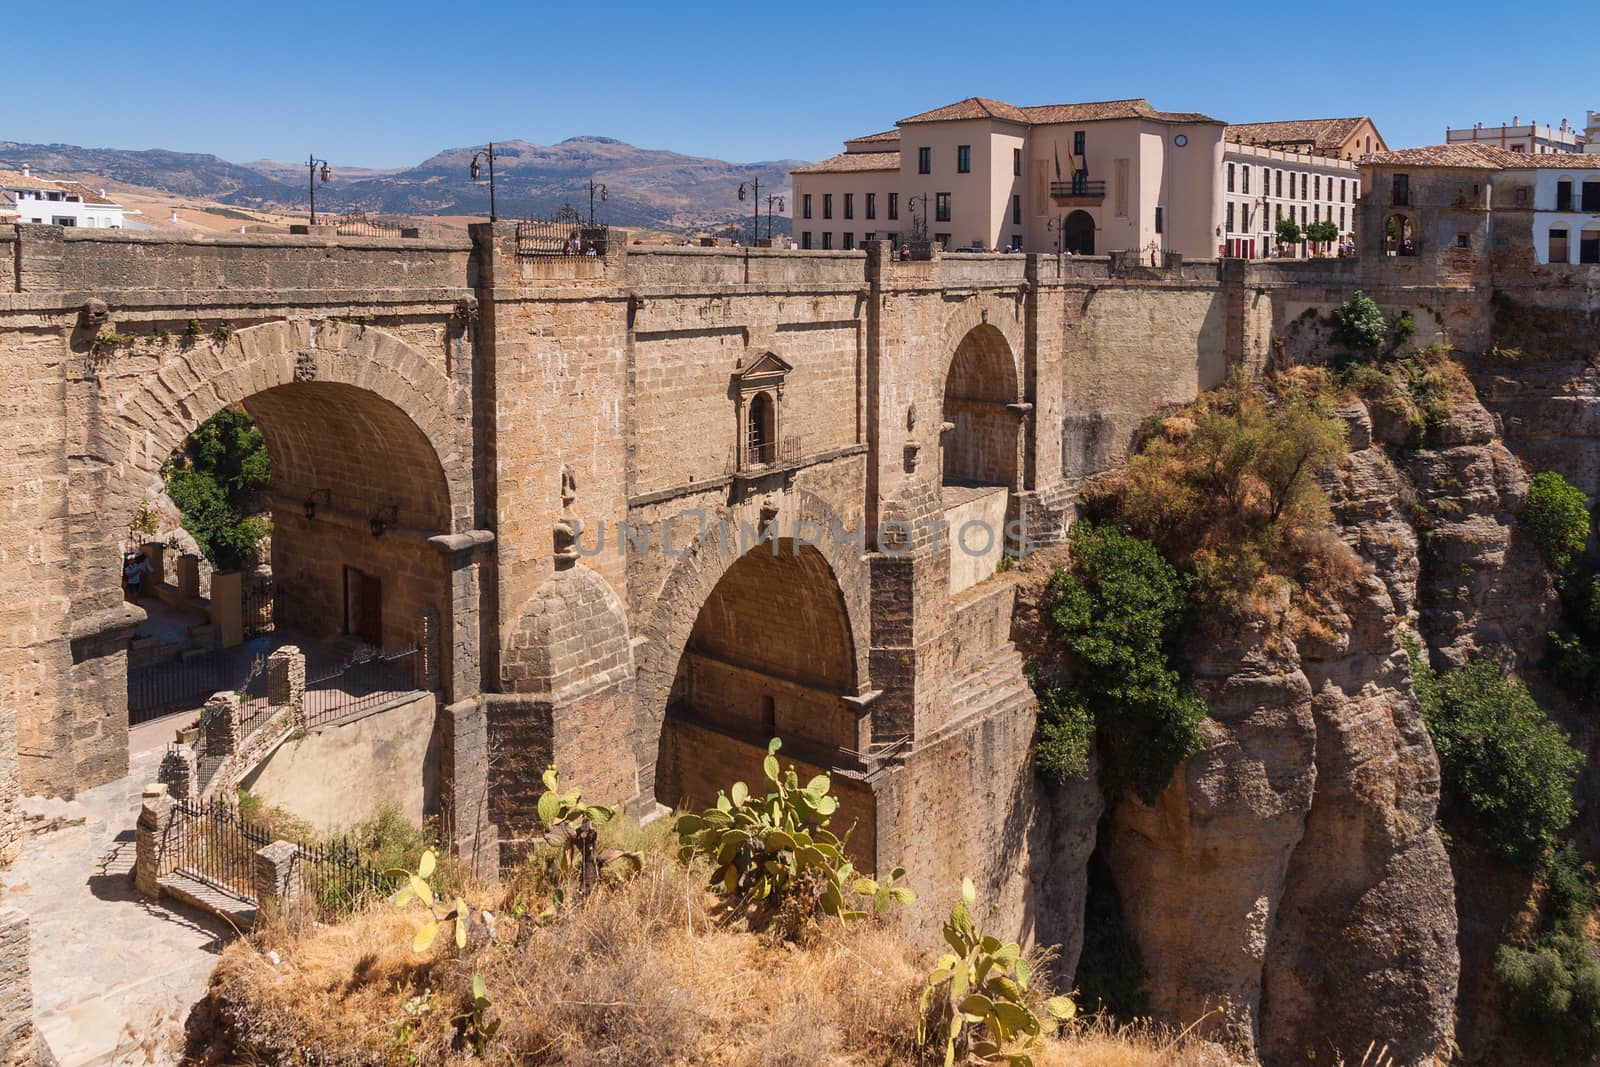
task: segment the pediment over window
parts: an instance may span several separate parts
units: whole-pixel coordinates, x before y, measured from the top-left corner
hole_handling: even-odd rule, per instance
[[[781,390],[786,375],[793,370],[792,366],[772,352],[767,352],[735,369],[734,376],[735,383],[741,393],[770,388]]]

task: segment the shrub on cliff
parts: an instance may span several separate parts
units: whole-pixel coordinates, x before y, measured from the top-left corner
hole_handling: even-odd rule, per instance
[[[1378,305],[1362,291],[1357,290],[1352,297],[1341,304],[1330,313],[1333,329],[1333,337],[1336,342],[1353,351],[1375,351],[1380,348],[1388,337],[1390,326]]]
[[[162,473],[168,495],[182,513],[182,525],[193,537],[214,569],[237,569],[255,558],[263,539],[270,533],[270,524],[252,514],[253,498],[270,481],[270,462],[262,434],[247,413],[226,408],[201,424],[189,437],[183,450],[165,464]]]
[[[1328,499],[1317,478],[1334,468],[1346,455],[1345,428],[1322,389],[1323,380],[1286,382],[1274,397],[1247,379],[1236,375],[1225,386],[1203,396],[1181,415],[1165,421],[1109,486],[1115,513],[1134,532],[1152,541],[1168,559],[1195,570],[1201,604],[1212,614],[1226,614],[1242,605],[1263,577],[1273,573],[1299,582],[1308,566],[1324,575],[1338,572],[1322,558],[1340,547],[1316,536],[1330,518]]]
[[[1206,714],[1204,702],[1184,687],[1176,648],[1186,611],[1186,581],[1152,544],[1116,526],[1094,525],[1084,520],[1074,528],[1072,540],[1073,567],[1054,574],[1047,591],[1050,618],[1063,645],[1073,658],[1076,674],[1074,691],[1042,705],[1045,729],[1041,733],[1040,771],[1057,782],[1065,779],[1057,771],[1075,761],[1076,719],[1087,709],[1107,745],[1107,781],[1115,792],[1127,787],[1150,803],[1168,783],[1176,765],[1200,749],[1199,727]]]
[[[1595,872],[1581,857],[1574,845],[1567,844],[1553,854],[1544,876],[1546,885],[1541,930],[1526,943],[1501,945],[1496,954],[1494,971],[1506,998],[1509,1013],[1533,1044],[1549,1054],[1565,1057],[1593,1057],[1600,1053],[1600,954],[1586,932],[1595,901]]]
[[[1568,575],[1581,556],[1587,543],[1589,528],[1589,501],[1583,491],[1569,483],[1558,472],[1546,471],[1535,475],[1530,483],[1528,496],[1520,517],[1521,523],[1533,539],[1552,569],[1560,578]]]
[[[1556,724],[1549,720],[1520,683],[1507,677],[1498,665],[1486,659],[1477,659],[1444,675],[1432,689],[1430,668],[1414,659],[1414,675],[1423,675],[1416,687],[1428,729],[1439,756],[1443,785],[1443,809],[1464,819],[1468,828],[1502,859],[1530,869],[1539,863],[1553,838],[1574,818],[1572,791],[1582,759]]]

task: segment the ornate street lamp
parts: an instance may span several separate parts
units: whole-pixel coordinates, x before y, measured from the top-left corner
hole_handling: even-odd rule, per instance
[[[774,234],[773,207],[775,202],[777,211],[781,213],[785,208],[785,201],[783,196],[769,195],[766,199],[768,210],[768,225],[767,229],[769,242],[773,240]]]
[[[590,227],[596,226],[595,203],[596,193],[603,204],[608,198],[608,191],[606,185],[590,179],[589,184],[589,223]]]
[[[749,182],[740,184],[737,195],[740,202],[744,202],[748,198],[753,201],[753,228],[751,245],[755,246],[759,240],[759,230],[760,188],[759,177]]]
[[[310,225],[316,225],[315,191],[318,177],[318,169],[320,166],[320,179],[322,183],[326,183],[330,180],[331,172],[328,162],[324,159],[319,159],[312,153],[308,158],[308,184],[310,203]]]
[[[475,182],[479,179],[481,171],[480,159],[486,159],[488,164],[489,189],[490,193],[490,221],[494,223],[497,219],[495,199],[495,187],[494,164],[496,155],[492,141],[485,150],[475,153],[471,160],[469,167],[470,178]]]

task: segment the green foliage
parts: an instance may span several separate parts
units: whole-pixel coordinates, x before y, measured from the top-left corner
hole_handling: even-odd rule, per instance
[[[151,502],[142,499],[129,523],[129,531],[151,537],[159,531],[159,516]]]
[[[220,411],[198,427],[189,437],[182,453],[174,456],[162,469],[167,493],[183,514],[183,523],[213,567],[225,570],[237,569],[256,556],[261,542],[270,532],[270,524],[250,512],[254,496],[270,481],[270,462],[262,435],[247,413],[232,408]]]
[[[1034,748],[1035,767],[1045,778],[1058,784],[1085,773],[1088,769],[1095,730],[1094,715],[1075,690],[1031,680],[1039,703],[1037,737]]]
[[[1289,245],[1299,244],[1304,238],[1304,234],[1298,222],[1291,216],[1285,216],[1278,219],[1276,225],[1276,236],[1280,244]]]
[[[1032,968],[1017,943],[1005,943],[977,931],[971,916],[976,891],[970,879],[963,879],[962,893],[942,931],[950,951],[940,957],[929,976],[920,1003],[917,1042],[922,1048],[939,1041],[945,1045],[944,1064],[948,1067],[958,1062],[1006,1063],[1014,1067],[1032,1067],[1030,1053],[1044,1034],[1055,1031],[1059,1021],[1074,1018],[1077,1008],[1069,996],[1047,997],[1040,1006],[1030,1003],[1029,986]]]
[[[1337,382],[1402,419],[1409,426],[1409,446],[1422,447],[1432,433],[1450,418],[1453,400],[1472,395],[1471,384],[1458,364],[1451,357],[1448,345],[1432,345],[1406,358],[1379,363],[1363,359],[1341,361]],[[1397,327],[1397,337],[1407,336],[1403,328]]]
[[[584,805],[579,791],[560,792],[558,770],[552,765],[545,770],[542,779],[547,791],[538,800],[538,816],[545,829],[545,841],[560,848],[562,870],[579,870],[582,888],[590,888],[604,871],[620,874],[639,872],[641,861],[637,853],[618,848],[599,849],[597,828],[615,819],[615,809],[602,805]]]
[[[1575,844],[1569,842],[1554,850],[1551,854],[1544,873],[1546,885],[1544,911],[1549,926],[1559,932],[1584,933],[1589,913],[1597,906],[1596,872],[1585,860]]]
[[[1269,571],[1296,579],[1323,547],[1316,537],[1330,517],[1327,495],[1317,479],[1336,468],[1346,454],[1345,426],[1322,389],[1289,389],[1271,403],[1263,389],[1238,373],[1222,387],[1201,397],[1183,416],[1164,421],[1160,433],[1147,440],[1119,477],[1116,502],[1118,516],[1137,534],[1152,541],[1169,560],[1195,568],[1198,597],[1210,615],[1229,615],[1240,609],[1260,578]]]
[[[1553,571],[1560,577],[1568,575],[1584,551],[1589,533],[1589,500],[1581,490],[1569,483],[1557,472],[1546,471],[1535,475],[1530,483],[1528,496],[1520,517],[1521,523],[1533,539]]]
[[[1600,1055],[1600,957],[1594,944],[1578,933],[1545,933],[1527,947],[1501,945],[1495,954],[1494,971],[1506,999],[1508,1012],[1530,1043],[1567,1063]]]
[[[1077,674],[1074,692],[1056,703],[1072,717],[1090,712],[1108,747],[1108,780],[1114,790],[1129,788],[1150,803],[1168,783],[1176,766],[1201,748],[1199,728],[1206,714],[1204,702],[1184,688],[1176,647],[1186,613],[1186,582],[1152,545],[1115,526],[1094,525],[1084,520],[1073,529],[1073,570],[1058,570],[1046,588],[1050,618],[1063,645],[1073,658]],[[1058,784],[1065,779],[1058,773],[1071,767],[1071,755],[1058,744],[1045,754],[1039,769]],[[1042,701],[1042,713],[1051,714]],[[1076,729],[1068,722],[1061,729]]]
[[[1307,240],[1320,244],[1328,244],[1339,239],[1339,226],[1330,220],[1320,220],[1312,222],[1305,227],[1304,235]]]
[[[865,896],[873,914],[880,914],[893,904],[906,904],[915,899],[911,889],[896,884],[905,872],[897,867],[884,885],[859,877],[844,856],[844,841],[827,828],[839,800],[830,794],[830,776],[820,773],[802,787],[793,766],[781,771],[776,755],[782,742],[775,737],[762,764],[767,787],[764,796],[753,794],[742,780],[717,796],[716,806],[700,814],[682,813],[675,823],[681,861],[703,856],[712,863],[711,888],[733,899],[736,910],[747,910],[764,919],[782,917],[788,926],[783,932],[791,936],[818,913],[847,921],[868,917],[853,898]]]
[[[1414,338],[1416,330],[1415,320],[1409,311],[1403,311],[1395,319],[1391,326],[1391,349],[1397,349],[1408,343]]]
[[[187,322],[182,335],[187,338],[197,338],[204,332],[202,323],[197,319],[191,318]]]
[[[229,322],[224,321],[219,323],[214,327],[212,335],[214,340],[220,344],[225,344],[236,332],[236,327]]]
[[[1345,347],[1355,351],[1375,351],[1383,345],[1389,334],[1389,324],[1375,302],[1362,291],[1358,289],[1352,297],[1330,312],[1334,340]]]
[[[93,348],[97,351],[109,351],[116,348],[132,346],[137,340],[136,336],[130,333],[119,333],[106,331],[97,334],[92,341]]]
[[[1103,1012],[1125,1021],[1149,1015],[1150,1006],[1147,982],[1149,977],[1137,942],[1127,928],[1118,891],[1109,867],[1101,853],[1097,851],[1091,856],[1088,868],[1082,947],[1075,975],[1078,986],[1078,1000],[1088,1011]]]
[[[437,866],[437,855],[431,848],[422,853],[415,870],[400,868],[386,872],[406,882],[393,898],[393,906],[404,909],[415,899],[423,906],[429,918],[416,930],[412,943],[412,951],[419,954],[428,951],[442,928],[453,928],[455,942],[458,950],[466,947],[470,911],[463,898],[456,896],[453,903],[448,906],[436,896],[433,880]]]
[[[1440,759],[1443,782],[1443,807],[1447,815],[1458,815],[1497,857],[1532,870],[1544,855],[1553,836],[1566,827],[1575,814],[1571,793],[1582,758],[1558,726],[1546,717],[1519,682],[1508,678],[1494,662],[1477,658],[1464,667],[1449,672],[1439,681],[1437,699],[1423,698],[1424,719]]]

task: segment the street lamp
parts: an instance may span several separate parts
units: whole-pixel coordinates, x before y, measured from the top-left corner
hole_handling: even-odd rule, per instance
[[[308,186],[310,197],[310,225],[316,225],[315,192],[319,166],[321,182],[327,183],[331,176],[330,166],[326,160],[316,158],[313,153],[308,158]]]
[[[608,191],[606,185],[602,183],[597,183],[591,178],[589,184],[589,224],[591,228],[596,225],[595,206],[595,200],[597,191],[602,204],[608,199]]]
[[[751,245],[755,246],[759,240],[759,230],[760,188],[759,177],[749,182],[742,182],[738,188],[738,200],[742,202],[748,198],[753,201],[753,229]]]
[[[773,207],[775,202],[778,213],[785,210],[784,196],[770,195],[766,199],[768,210],[768,237],[769,243],[774,237]]]
[[[481,174],[480,159],[487,159],[488,165],[490,200],[490,222],[496,221],[494,161],[496,157],[494,149],[494,143],[490,142],[485,150],[475,153],[471,160],[469,167],[469,176],[475,183]]]

